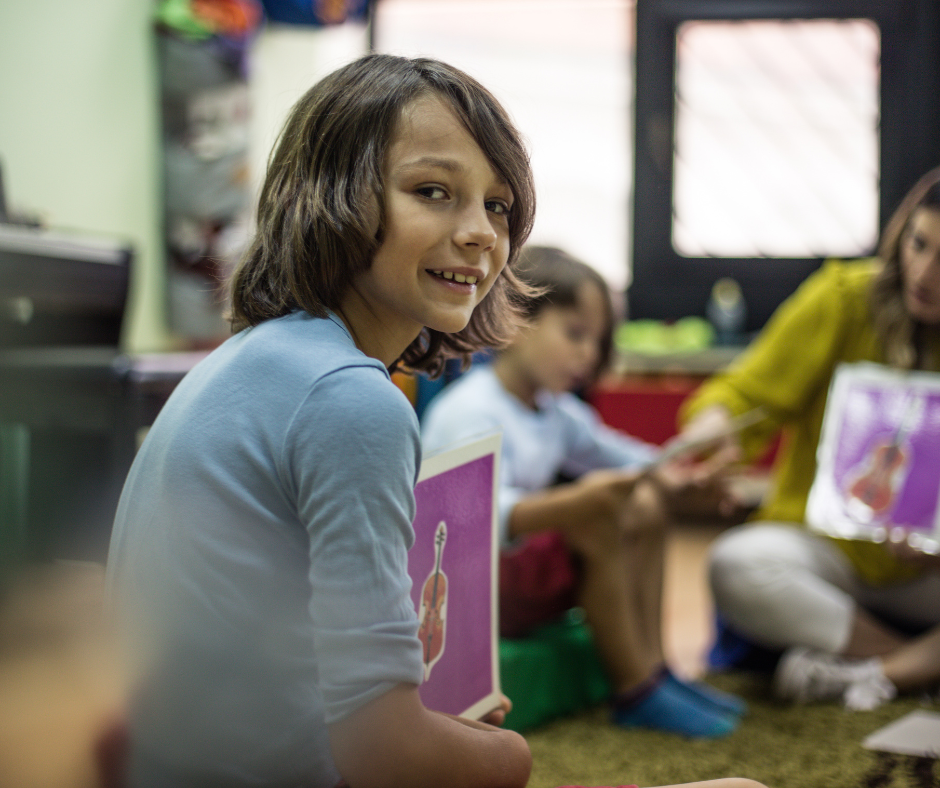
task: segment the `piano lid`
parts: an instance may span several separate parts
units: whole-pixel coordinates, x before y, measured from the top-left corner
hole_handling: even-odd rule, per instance
[[[103,236],[0,223],[0,347],[51,345],[103,344],[117,346],[127,298],[132,248],[127,242]]]

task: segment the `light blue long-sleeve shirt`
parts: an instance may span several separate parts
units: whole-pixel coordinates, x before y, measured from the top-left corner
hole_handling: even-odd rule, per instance
[[[317,319],[298,312],[241,332],[224,343],[185,377],[158,416],[130,471],[116,518],[109,560],[109,582],[145,675],[134,708],[135,777],[141,785],[195,784],[332,786],[340,779],[330,754],[326,727],[401,682],[421,683],[421,653],[407,567],[407,552],[413,541],[414,486],[420,462],[419,426],[412,407],[379,362],[360,353],[339,318]]]

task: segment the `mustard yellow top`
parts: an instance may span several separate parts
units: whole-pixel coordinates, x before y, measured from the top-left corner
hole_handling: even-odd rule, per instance
[[[750,519],[804,523],[806,501],[816,470],[816,453],[831,378],[838,363],[864,361],[884,363],[883,355],[873,327],[868,302],[869,287],[878,265],[876,260],[847,262],[830,261],[808,278],[791,297],[780,306],[761,333],[727,370],[714,376],[689,397],[680,409],[679,420],[683,423],[707,406],[721,404],[736,415],[762,405],[770,417],[742,433],[741,439],[746,458],[755,459],[779,430],[783,435],[772,473],[772,485],[764,502]],[[861,541],[835,539],[865,581],[878,585],[909,579],[919,571],[894,559],[882,545]]]

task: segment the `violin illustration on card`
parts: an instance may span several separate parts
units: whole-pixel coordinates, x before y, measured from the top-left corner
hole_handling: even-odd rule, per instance
[[[829,389],[817,454],[817,468],[807,502],[806,521],[813,530],[839,538],[884,542],[890,533],[906,532],[940,554],[940,374],[934,372],[898,370],[867,362],[838,365]]]
[[[872,522],[882,518],[889,512],[898,492],[903,486],[909,466],[911,448],[907,438],[920,422],[924,408],[923,399],[912,394],[909,398],[896,429],[889,439],[876,442],[861,464],[861,470],[851,482],[846,492],[846,505],[850,512],[862,522]]]
[[[425,681],[429,678],[433,667],[443,655],[446,635],[447,577],[441,568],[444,547],[447,533],[446,524],[442,520],[438,526],[435,536],[435,565],[424,584],[421,596],[418,637],[422,644],[425,670]]]

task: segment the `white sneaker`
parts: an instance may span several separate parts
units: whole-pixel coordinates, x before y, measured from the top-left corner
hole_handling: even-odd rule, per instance
[[[848,709],[854,711],[867,711],[872,710],[895,698],[897,694],[897,688],[890,680],[885,677],[879,666],[877,675],[851,683],[843,695],[844,706]]]
[[[775,673],[773,683],[774,692],[778,697],[801,704],[816,701],[843,699],[847,707],[854,710],[871,709],[892,698],[896,693],[894,686],[884,675],[879,660],[874,658],[862,660],[849,660],[826,653],[795,646],[786,651],[781,658]]]

